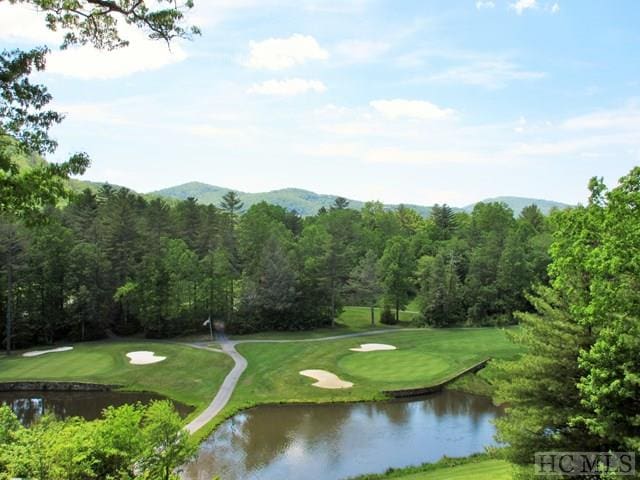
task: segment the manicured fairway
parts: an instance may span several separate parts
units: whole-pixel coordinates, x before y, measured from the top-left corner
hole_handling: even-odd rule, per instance
[[[405,327],[410,327],[412,322],[420,315],[416,312],[400,312],[400,323],[397,325],[384,325],[379,322],[381,308],[375,308],[375,324],[371,326],[370,313],[370,307],[348,306],[343,308],[343,311],[337,319],[335,327],[331,327],[321,328],[310,331],[276,332],[265,332],[243,335],[230,335],[233,340],[260,339],[297,339],[320,338],[330,336],[341,335],[366,331],[388,329],[392,331]]]
[[[427,329],[393,332],[367,337],[358,337],[346,339],[306,342],[266,343],[242,343],[237,346],[238,351],[247,358],[249,366],[243,375],[232,398],[231,406],[236,408],[260,403],[341,401],[375,399],[382,397],[381,391],[433,385],[488,357],[509,358],[518,354],[519,349],[508,340],[503,330],[494,328],[464,329]],[[313,380],[300,375],[299,371],[308,369],[324,369],[337,375],[342,379],[354,383],[353,388],[340,390],[325,390],[311,386]],[[348,349],[363,343],[363,339],[397,346],[399,350],[367,353],[352,352]]]
[[[92,342],[74,345],[74,351],[49,354],[32,358],[25,358],[18,354],[8,358],[0,358],[0,381],[25,381],[29,380],[56,381],[73,381],[121,385],[127,390],[141,390],[157,392],[173,399],[200,409],[209,403],[214,396],[233,363],[229,357],[222,354],[176,344],[148,342]],[[168,357],[164,362],[147,365],[131,365],[125,353],[140,350],[152,351],[159,355]]]

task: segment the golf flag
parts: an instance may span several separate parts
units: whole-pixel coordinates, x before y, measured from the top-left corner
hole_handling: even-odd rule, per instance
[[[210,324],[211,323],[210,316],[203,324],[203,326],[206,326]]]

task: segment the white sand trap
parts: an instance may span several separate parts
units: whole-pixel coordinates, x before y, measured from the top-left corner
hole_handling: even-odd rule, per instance
[[[351,388],[354,384],[341,379],[333,373],[323,370],[304,370],[299,372],[302,375],[316,379],[318,381],[312,385],[320,388],[331,389],[338,389]]]
[[[350,348],[351,351],[360,352],[383,351],[394,350],[398,349],[395,346],[387,344],[371,343],[361,344],[359,348]]]
[[[43,350],[33,351],[27,352],[23,354],[23,357],[34,357],[50,353],[55,353],[68,351],[73,350],[73,346],[64,346],[66,347],[61,347],[53,349]]]
[[[137,365],[144,365],[156,363],[163,361],[168,357],[160,356],[156,356],[154,352],[150,351],[136,351],[127,353],[126,355],[130,360],[130,364]]]

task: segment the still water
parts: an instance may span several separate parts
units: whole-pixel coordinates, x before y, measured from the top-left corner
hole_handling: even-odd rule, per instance
[[[103,409],[109,406],[117,406],[139,402],[143,404],[147,404],[154,400],[161,400],[166,398],[156,394],[137,392],[112,392],[48,391],[13,391],[11,392],[0,392],[0,404],[8,404],[24,425],[30,425],[45,412],[54,413],[57,417],[62,418],[73,416],[79,416],[89,420],[99,418]],[[173,402],[180,415],[184,417],[192,411],[191,407],[179,403]]]
[[[224,480],[281,480],[286,479],[325,480],[338,479],[366,473],[380,473],[391,467],[400,467],[438,460],[444,455],[455,457],[483,451],[485,446],[496,445],[493,437],[495,429],[491,421],[502,413],[488,398],[459,392],[446,391],[418,400],[352,404],[269,406],[258,407],[239,414],[222,424],[202,446],[195,461],[184,467],[183,478],[189,480],[209,480],[217,474]]]

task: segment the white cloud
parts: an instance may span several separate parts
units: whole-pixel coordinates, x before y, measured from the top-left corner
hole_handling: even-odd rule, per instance
[[[516,127],[514,127],[514,131],[517,133],[524,133],[527,122],[526,118],[524,116],[520,116],[516,124]]]
[[[491,9],[495,7],[495,3],[493,1],[489,0],[477,0],[475,4],[475,5],[478,10],[485,9]]]
[[[59,33],[53,32],[46,27],[44,15],[32,7],[28,7],[22,4],[17,4],[13,5],[8,2],[0,2],[0,39],[7,41],[24,41],[42,43],[61,43],[62,37]]]
[[[205,124],[197,124],[184,127],[182,130],[190,134],[207,138],[214,138],[237,137],[243,136],[247,133],[244,129],[221,127]]]
[[[525,10],[529,9],[533,9],[537,8],[537,0],[518,0],[518,1],[509,5],[509,8],[514,9],[518,15],[521,15]]]
[[[637,131],[640,127],[640,109],[632,105],[625,108],[598,111],[570,118],[563,122],[562,127],[569,130],[605,130],[609,129],[614,130],[632,130]]]
[[[551,13],[554,14],[558,13],[560,11],[560,7],[558,3],[556,1],[551,7]]]
[[[543,78],[547,75],[543,72],[526,70],[509,61],[500,59],[474,61],[468,65],[453,67],[428,77],[426,80],[440,82],[456,82],[471,85],[481,86],[487,88],[494,89],[504,87],[507,83],[517,80],[534,80]]]
[[[392,147],[386,148],[373,149],[367,152],[363,158],[365,162],[370,163],[398,164],[421,165],[456,164],[480,164],[480,165],[504,162],[506,160],[497,155],[485,155],[470,151],[456,150],[449,150],[445,149],[439,150],[401,149]]]
[[[319,45],[315,38],[309,35],[295,34],[288,38],[271,38],[258,42],[251,41],[249,57],[244,64],[248,67],[256,69],[279,70],[289,68],[299,64],[303,64],[308,60],[323,60],[329,57],[328,52]]]
[[[356,158],[360,156],[362,151],[361,145],[354,143],[326,143],[300,149],[300,153],[306,155],[314,157],[345,158]]]
[[[453,109],[441,108],[430,102],[427,101],[396,99],[390,100],[374,100],[369,103],[375,110],[392,119],[404,117],[428,120],[440,119],[450,117],[455,113]]]
[[[283,96],[292,96],[305,93],[310,91],[320,93],[326,91],[326,87],[320,80],[308,80],[296,78],[281,80],[270,80],[254,84],[246,92],[252,94]]]
[[[94,79],[111,79],[123,77],[140,72],[158,69],[171,64],[179,62],[187,58],[187,52],[176,42],[170,51],[165,43],[152,41],[141,36],[131,42],[129,47],[110,51],[98,50],[89,46],[75,47],[65,50],[53,51],[49,56],[47,62],[47,72],[85,80]]]
[[[379,57],[388,51],[390,47],[389,43],[378,41],[352,40],[347,40],[338,44],[335,49],[337,55],[353,63],[364,63],[372,61]]]
[[[64,114],[67,120],[80,123],[95,123],[122,126],[134,124],[132,118],[119,109],[115,103],[93,103],[71,104],[59,104],[55,103],[51,106],[56,110]]]

